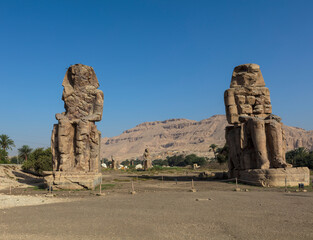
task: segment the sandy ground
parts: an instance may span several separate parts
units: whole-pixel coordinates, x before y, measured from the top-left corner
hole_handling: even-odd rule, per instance
[[[309,193],[288,194],[277,192],[242,192],[220,191],[192,192],[145,192],[134,195],[126,194],[111,194],[104,197],[90,198],[80,201],[34,206],[13,208],[0,211],[0,239],[313,239],[313,212],[312,207],[313,195]]]
[[[0,194],[0,209],[7,209],[9,208],[22,206],[39,205],[53,203],[60,202],[69,201],[69,199],[61,198],[63,199],[53,197],[37,196],[33,196],[13,195]]]
[[[31,185],[34,186],[40,183],[42,183],[42,178],[28,173],[23,172],[21,169],[21,165],[11,164],[1,164],[0,167],[0,190],[6,189],[10,187],[15,188],[23,188],[31,186]]]
[[[0,209],[0,239],[48,239],[97,239],[219,239],[313,239],[313,192],[293,192],[285,193],[283,188],[271,189],[240,185],[241,190],[249,189],[246,191],[234,192],[235,185],[230,183],[211,181],[195,181],[196,192],[190,192],[191,184],[190,180],[192,176],[174,176],[170,174],[163,177],[163,182],[161,176],[138,176],[127,174],[121,174],[105,173],[103,189],[105,196],[95,196],[96,191],[55,191],[56,197],[51,201],[66,201],[50,204]],[[34,188],[17,188],[12,190],[12,198],[30,197],[34,199],[45,199],[46,190],[39,191]],[[130,194],[132,179],[136,194]],[[0,190],[1,194],[8,194],[8,190]]]

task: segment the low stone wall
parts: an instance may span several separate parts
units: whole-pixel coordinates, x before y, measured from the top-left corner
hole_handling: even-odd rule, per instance
[[[299,183],[303,183],[307,187],[310,183],[310,170],[306,167],[298,167],[296,168],[283,168],[261,169],[254,169],[239,171],[239,180],[245,183],[253,185],[268,187],[282,187],[286,185],[289,186],[298,186]]]

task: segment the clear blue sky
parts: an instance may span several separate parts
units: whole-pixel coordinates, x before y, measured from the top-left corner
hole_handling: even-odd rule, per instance
[[[308,130],[313,129],[313,109],[312,105],[313,85],[313,1],[262,0],[258,1],[160,0],[91,1],[71,0],[32,1],[0,0],[0,63],[1,69],[0,82],[0,134],[7,134],[15,141],[17,148],[25,144],[35,147],[49,147],[52,124],[57,122],[54,117],[55,113],[63,112],[62,91],[62,82],[67,67],[76,63],[80,63],[92,66],[95,70],[105,97],[103,120],[97,124],[103,136],[114,136],[142,122],[179,118],[201,120],[216,114],[224,114],[223,91],[229,87],[232,71],[236,65],[247,63],[256,63],[260,65],[266,83],[270,90],[273,107],[273,113],[282,117],[285,124],[304,128]]]

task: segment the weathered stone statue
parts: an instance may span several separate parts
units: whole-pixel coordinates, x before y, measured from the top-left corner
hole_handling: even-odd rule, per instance
[[[148,148],[146,148],[144,152],[143,157],[144,161],[143,159],[143,164],[144,170],[146,170],[150,168],[152,168],[152,162],[150,158],[150,153]]]
[[[71,188],[76,188],[74,186],[68,187],[77,182],[78,186],[83,186],[89,188],[93,188],[97,183],[99,177],[100,167],[100,144],[101,134],[97,129],[95,122],[102,120],[103,102],[103,92],[97,89],[99,85],[96,75],[92,67],[80,64],[76,64],[69,67],[65,75],[62,86],[64,87],[62,99],[64,102],[65,112],[56,114],[56,118],[59,123],[54,125],[52,133],[51,144],[53,159],[54,184]],[[66,176],[63,180],[59,181],[55,180],[63,177]],[[69,182],[65,183],[65,179],[69,179]]]
[[[230,177],[242,177],[248,173],[244,170],[257,169],[284,169],[293,167],[285,162],[285,152],[286,146],[284,134],[282,127],[281,118],[272,114],[272,109],[269,89],[265,87],[265,83],[259,65],[255,64],[246,64],[235,67],[229,89],[225,91],[224,98],[226,110],[226,114],[228,122],[231,126],[226,127],[226,141],[229,147],[229,173]],[[259,173],[269,173],[265,171]]]
[[[111,156],[111,160],[112,164],[111,162],[111,168],[117,170],[119,166],[119,161],[116,160],[112,154]]]

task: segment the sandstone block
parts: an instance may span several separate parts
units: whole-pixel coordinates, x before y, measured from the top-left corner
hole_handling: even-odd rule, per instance
[[[237,104],[235,103],[234,90],[235,89],[229,89],[225,91],[224,96],[224,101],[226,106],[233,105]]]
[[[255,97],[253,96],[247,96],[246,99],[246,103],[250,105],[254,105],[255,103]]]
[[[236,104],[240,105],[245,104],[246,100],[245,102],[245,96],[243,95],[237,95],[235,96]]]
[[[306,167],[300,167],[296,168],[282,168],[260,169],[256,169],[244,170],[239,172],[239,178],[244,182],[254,185],[266,187],[282,187],[286,185],[291,187],[298,186],[299,183],[303,183],[307,187],[310,183],[310,170]]]
[[[239,110],[239,114],[250,114],[254,111],[252,111],[252,106],[248,104],[240,104],[242,105],[238,105]]]
[[[264,104],[264,113],[269,114],[273,113],[272,112],[272,106],[267,104]]]
[[[255,105],[254,110],[253,108],[253,113],[256,114],[260,114],[264,113],[264,110],[263,105]]]

